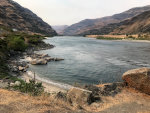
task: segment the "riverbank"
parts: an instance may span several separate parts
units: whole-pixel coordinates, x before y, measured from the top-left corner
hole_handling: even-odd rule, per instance
[[[53,45],[49,44],[48,44],[43,41],[44,37],[39,35],[30,35],[18,32],[17,33],[7,34],[9,35],[2,39],[0,39],[0,46],[3,48],[0,48],[0,59],[1,63],[0,70],[0,87],[3,88],[7,88],[12,87],[16,84],[15,83],[21,84],[19,83],[26,84],[26,83],[19,79],[22,78],[22,74],[23,75],[25,79],[23,80],[28,81],[33,78],[29,78],[29,76],[25,76],[27,71],[28,71],[29,66],[29,62],[25,61],[25,57],[34,55],[35,50],[36,51],[50,49],[54,47]],[[46,92],[55,93],[53,92],[58,92],[60,91],[65,92],[65,90],[63,89],[47,83],[43,82]],[[54,59],[54,58],[51,60],[63,60],[61,59]],[[40,80],[36,82],[41,82]],[[9,46],[13,46],[14,47],[9,47]],[[24,85],[23,87],[25,87]]]
[[[63,84],[60,84],[53,81],[47,80],[43,78],[38,77],[38,75],[35,75],[35,78],[36,82],[42,82],[42,84],[44,87],[44,91],[50,93],[55,93],[62,92],[66,93],[72,86]],[[28,71],[24,73],[23,73],[21,77],[24,81],[29,82],[29,80],[34,79],[34,73],[30,72],[32,71]]]
[[[93,38],[101,40],[112,40],[121,41],[125,41],[140,42],[150,42],[150,38],[148,37],[145,38],[144,36],[146,35],[141,35],[141,37],[140,37],[137,35],[88,35],[85,37],[89,38]]]
[[[31,48],[26,52],[23,53],[25,54],[19,55],[14,59],[10,62],[14,62],[16,63],[12,63],[12,67],[14,67],[17,69],[11,69],[14,70],[20,69],[16,72],[20,75],[18,77],[25,81],[25,82],[29,83],[29,80],[33,80],[34,78],[34,73],[32,71],[28,71],[29,66],[33,64],[29,64],[33,62],[36,62],[32,65],[46,65],[47,63],[47,62],[52,61],[57,61],[62,60],[64,59],[54,58],[49,57],[51,56],[46,55],[46,57],[47,58],[49,59],[45,63],[44,59],[45,57],[41,57],[41,56],[45,56],[45,55],[46,54],[41,54],[37,53],[38,51],[43,50],[50,49],[54,47],[55,46],[49,46],[49,43],[48,46],[44,42],[44,46],[42,46],[42,48],[39,47],[35,49],[36,48]],[[51,93],[55,93],[62,92],[66,93],[72,86],[64,84],[57,83],[53,81],[47,80],[43,78],[41,78],[37,75],[35,75],[35,81],[38,83],[42,83],[42,85],[44,88],[44,92]],[[44,60],[39,62],[41,63],[38,64],[38,60]],[[25,64],[25,66],[22,66],[22,64]],[[36,54],[35,52],[36,50]],[[42,63],[43,61],[44,63]],[[20,65],[21,63],[21,67]],[[25,68],[26,67],[28,68]]]

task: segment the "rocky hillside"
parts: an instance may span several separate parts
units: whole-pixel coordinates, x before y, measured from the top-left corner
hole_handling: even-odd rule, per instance
[[[55,26],[52,26],[52,27],[58,34],[62,35],[64,30],[69,26],[67,25],[59,25]]]
[[[109,34],[131,34],[150,33],[150,11],[145,11],[147,12],[144,12],[134,17],[123,21],[119,23],[117,23],[109,24],[100,29],[95,29],[91,30],[90,29],[90,34],[102,34],[100,35]],[[87,34],[89,33],[89,32],[88,30],[87,32],[84,33]]]
[[[13,29],[26,32],[31,33],[38,33],[51,36],[58,34],[51,28],[51,26],[46,23],[39,17],[31,11],[21,6],[17,3],[11,0],[0,0],[0,25],[3,26],[9,27]]]
[[[133,17],[142,13],[146,11],[149,11],[150,9],[150,4],[149,6],[141,7],[133,8],[127,11],[123,12],[119,14],[114,14],[116,15],[101,18],[97,19],[87,19],[75,24],[74,24],[70,26],[66,29],[65,28],[64,35],[83,35],[88,34],[101,33],[101,29],[102,31],[104,30],[100,28],[102,28],[109,24],[116,23],[118,23],[122,21]]]
[[[139,15],[127,20],[120,23],[116,25],[115,24],[112,26],[119,26],[110,33],[113,34],[131,34],[146,33],[150,33],[150,11],[147,11]]]

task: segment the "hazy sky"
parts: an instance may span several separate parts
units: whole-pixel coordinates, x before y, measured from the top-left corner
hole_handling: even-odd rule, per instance
[[[80,21],[84,19],[100,18],[101,17],[105,16],[109,16],[116,13],[119,13],[134,7],[141,6],[150,5],[150,0],[14,0],[23,6],[30,9],[31,10],[39,16],[45,21],[51,25],[68,25],[79,22]]]

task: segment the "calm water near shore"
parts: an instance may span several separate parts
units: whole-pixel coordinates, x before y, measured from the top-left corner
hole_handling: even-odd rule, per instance
[[[56,47],[52,49],[41,51],[39,52],[44,53],[46,53],[53,57],[62,58],[66,59],[64,61],[56,62],[49,62],[48,65],[42,66],[30,66],[30,69],[36,72],[39,76],[48,80],[51,80],[63,83],[72,84],[78,83],[81,84],[90,84],[105,83],[116,82],[121,81],[121,77],[124,72],[130,69],[132,69],[142,67],[150,67],[150,43],[137,42],[117,41],[98,40],[90,38],[79,37],[67,36],[59,36],[61,37],[57,37],[46,39],[45,42],[48,43],[55,45]]]

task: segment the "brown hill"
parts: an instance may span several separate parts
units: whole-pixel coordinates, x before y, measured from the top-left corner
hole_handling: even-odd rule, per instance
[[[101,18],[95,19],[87,19],[80,22],[72,25],[70,26],[64,30],[64,35],[82,35],[93,34],[101,32],[101,28],[102,28],[109,24],[121,22],[121,21],[131,18],[144,12],[150,10],[150,4],[149,6],[141,7],[133,8],[127,11],[123,12],[119,14],[114,14],[116,15]]]
[[[137,16],[132,18],[133,19],[129,19],[120,23],[117,28],[113,30],[114,31],[110,33],[113,34],[131,34],[146,33],[150,33],[150,11],[147,11]]]
[[[130,19],[125,20],[119,23],[115,23],[107,25],[100,29],[94,29],[84,33],[89,34],[94,34],[98,35],[111,34],[135,34],[146,33],[150,33],[150,11],[145,11],[147,12],[144,12]]]
[[[3,26],[9,27],[13,29],[18,29],[16,30],[32,33],[38,33],[51,36],[58,34],[51,28],[51,26],[46,23],[39,17],[31,11],[21,6],[17,3],[11,0],[0,0],[0,25]]]

